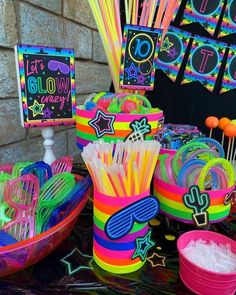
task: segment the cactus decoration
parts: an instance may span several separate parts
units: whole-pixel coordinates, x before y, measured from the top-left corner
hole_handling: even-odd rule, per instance
[[[210,205],[210,198],[209,194],[205,192],[201,194],[199,187],[196,185],[194,185],[189,188],[189,193],[184,194],[183,198],[183,202],[185,206],[193,210],[194,212],[192,216],[194,222],[197,227],[200,227],[207,226],[209,222],[209,218],[207,210]]]
[[[144,140],[146,135],[147,134],[151,132],[151,126],[149,123],[148,125],[148,121],[146,117],[144,117],[138,120],[135,120],[130,123],[130,127],[132,131],[126,138],[124,141],[129,141],[134,142],[138,140]]]

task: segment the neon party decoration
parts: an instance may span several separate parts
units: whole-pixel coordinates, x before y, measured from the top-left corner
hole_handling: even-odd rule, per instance
[[[145,261],[147,257],[147,253],[149,249],[151,249],[154,245],[155,247],[155,242],[151,240],[151,231],[150,229],[144,237],[140,237],[136,238],[136,248],[134,253],[132,257],[132,259],[135,259],[137,257],[141,257],[139,258],[143,261]]]
[[[42,127],[57,125],[70,125],[75,124],[75,108],[76,104],[75,97],[75,79],[74,56],[74,50],[66,48],[56,48],[41,46],[20,44],[15,47],[16,62],[17,70],[19,97],[20,101],[21,119],[22,126],[26,128],[39,126]]]
[[[236,46],[232,46],[231,44],[229,51],[227,59],[223,77],[222,82],[220,93],[223,93],[232,90],[236,88]]]
[[[191,37],[191,34],[170,26],[158,53],[158,57],[156,65],[157,68],[163,70],[169,78],[173,81],[175,81],[177,77],[180,68]]]
[[[96,112],[96,117],[91,120],[87,123],[93,128],[94,128],[97,137],[99,138],[106,134],[114,134],[114,126],[113,126],[115,118],[115,115],[110,114],[106,114],[99,109]]]
[[[185,25],[198,22],[199,23],[212,35],[213,35],[216,29],[224,4],[224,0],[187,0],[187,2],[183,15],[180,25]]]
[[[226,6],[221,24],[220,30],[218,36],[219,37],[223,37],[227,35],[235,33],[236,27],[236,0],[228,0]]]
[[[115,240],[121,238],[129,233],[133,226],[135,222],[140,223],[145,223],[151,219],[156,216],[159,210],[159,202],[155,197],[149,196],[137,201],[121,210],[117,212],[109,218],[105,226],[105,232],[108,237]]]
[[[205,192],[201,193],[198,186],[194,185],[189,188],[189,192],[185,194],[184,193],[183,199],[184,205],[189,208],[193,210],[194,212],[192,216],[195,224],[198,227],[207,226],[209,221],[209,215],[207,211],[210,205],[210,199],[209,194]]]
[[[195,36],[190,52],[182,81],[182,84],[189,83],[189,82],[198,81],[206,87],[209,91],[213,91],[217,77],[219,73],[220,68],[224,55],[226,49],[225,44],[220,42],[214,41],[204,37]]]
[[[157,29],[153,29],[146,27],[127,25],[125,25],[124,32],[122,47],[122,52],[120,74],[120,87],[128,89],[137,89],[152,90],[154,86],[155,66],[154,67],[157,57],[158,50],[159,44],[159,39],[161,35],[161,30]]]

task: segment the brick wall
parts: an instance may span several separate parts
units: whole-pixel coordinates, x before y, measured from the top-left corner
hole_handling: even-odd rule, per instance
[[[77,104],[80,104],[87,95],[92,92],[97,92],[109,89],[110,83],[110,75],[102,45],[90,7],[87,0],[0,0],[0,159],[2,163],[22,161],[29,160],[34,161],[42,159],[44,154],[43,141],[40,130],[35,128],[31,129],[24,129],[20,124],[20,117],[14,54],[13,46],[18,43],[35,44],[59,47],[71,47],[75,49],[76,82]],[[55,141],[54,150],[56,157],[68,154],[76,156],[79,152],[75,143],[75,127],[55,127]]]

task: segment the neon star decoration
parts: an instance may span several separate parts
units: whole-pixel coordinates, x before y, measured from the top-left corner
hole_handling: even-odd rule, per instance
[[[173,48],[171,48],[168,53],[167,56],[173,59],[174,59],[177,54],[178,56],[178,52],[177,52],[175,47]]]
[[[146,259],[147,255],[147,251],[155,245],[155,241],[154,243],[151,239],[151,231],[150,229],[144,237],[140,237],[136,238],[136,249],[131,259],[134,259],[138,257],[143,261]]]
[[[32,105],[28,107],[33,113],[33,117],[35,117],[40,114],[43,115],[44,115],[43,111],[43,107],[44,109],[45,104],[40,104],[36,101],[38,100],[34,100],[34,101],[33,105]]]
[[[54,112],[50,111],[51,110],[47,107],[43,112],[43,118],[51,118],[51,116],[53,113]]]
[[[138,79],[138,75],[137,77],[139,70],[140,72],[140,67],[136,67],[133,62],[132,62],[129,68],[126,68],[125,71],[127,72],[128,76],[128,80],[132,79],[130,78]]]
[[[166,37],[163,42],[161,46],[160,51],[166,51],[168,53],[170,49],[174,44],[169,41],[169,37]]]
[[[147,257],[147,259],[151,264],[153,268],[159,266],[165,267],[166,266],[165,263],[166,257],[164,256],[158,255],[158,254],[154,252],[151,256]]]
[[[144,84],[144,83],[146,79],[143,75],[139,75],[138,78],[138,84]]]
[[[60,260],[62,263],[66,265],[67,269],[69,275],[73,275],[73,274],[77,273],[82,270],[92,270],[91,261],[92,263],[92,257],[88,255],[83,254],[81,251],[76,248],[73,251]],[[86,263],[87,265],[76,265],[75,267],[75,261],[79,261],[78,260],[83,262],[84,264]]]
[[[97,137],[99,138],[106,134],[114,134],[114,126],[113,126],[115,118],[115,115],[109,115],[104,113],[100,110],[97,110],[95,118],[89,121],[88,124],[95,130],[96,134]]]

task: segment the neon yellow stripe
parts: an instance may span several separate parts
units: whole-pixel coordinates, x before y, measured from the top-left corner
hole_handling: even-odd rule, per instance
[[[131,122],[117,122],[115,121],[113,125],[115,130],[131,130],[129,125],[130,125]],[[76,116],[76,123],[78,123],[82,125],[88,126],[88,122],[92,119],[84,118]],[[149,124],[151,125],[151,129],[157,128],[157,121],[148,121],[148,125]]]
[[[130,265],[116,266],[106,263],[100,260],[93,251],[93,257],[95,262],[103,269],[107,271],[112,273],[121,274],[130,273],[135,271],[142,267],[144,265],[145,261],[141,261],[140,259],[140,262]]]

